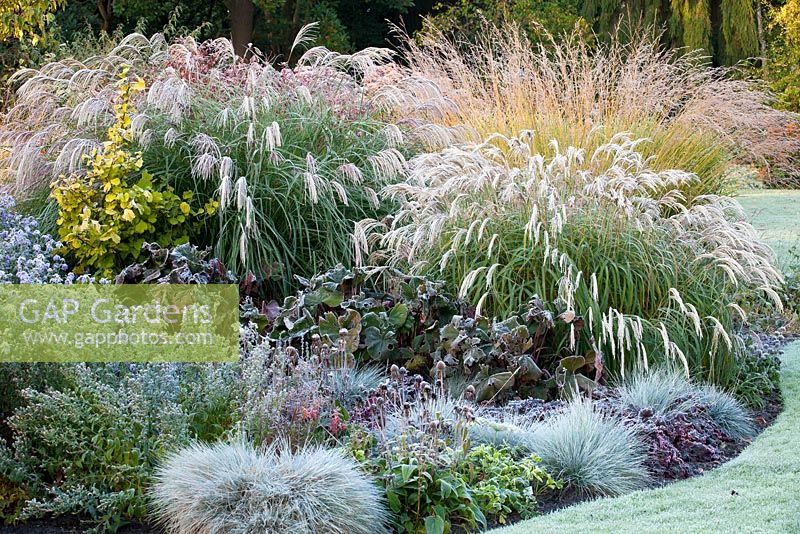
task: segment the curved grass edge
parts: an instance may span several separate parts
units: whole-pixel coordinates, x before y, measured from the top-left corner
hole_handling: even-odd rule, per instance
[[[797,441],[800,436],[800,340],[787,346],[782,358],[781,383],[785,408],[772,425],[737,457],[705,475],[682,481],[657,489],[639,491],[617,498],[600,499],[584,503],[491,532],[498,534],[516,534],[590,529],[591,532],[633,532],[637,533],[686,532],[746,532],[751,533],[800,532],[800,457],[797,453]]]

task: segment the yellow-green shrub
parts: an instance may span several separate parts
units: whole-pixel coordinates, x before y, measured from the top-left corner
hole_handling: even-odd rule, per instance
[[[213,214],[218,204],[213,200],[200,209],[190,206],[192,192],[186,192],[178,196],[170,186],[160,191],[153,182],[153,176],[142,168],[142,154],[126,149],[132,143],[131,114],[135,111],[130,101],[134,95],[144,90],[144,81],[139,78],[131,82],[124,68],[118,87],[118,102],[114,108],[117,121],[108,129],[108,139],[102,149],[93,151],[87,158],[87,171],[85,175],[74,174],[61,177],[53,186],[52,195],[59,207],[58,225],[60,238],[67,250],[77,261],[77,270],[89,269],[103,275],[110,275],[116,265],[128,263],[138,257],[143,241],[154,241],[166,246],[187,242],[190,228],[203,216]]]

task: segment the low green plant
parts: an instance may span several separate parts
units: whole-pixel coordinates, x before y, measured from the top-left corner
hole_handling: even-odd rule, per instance
[[[651,480],[645,465],[645,447],[635,431],[613,417],[600,412],[587,400],[577,399],[570,402],[561,413],[530,429],[528,447],[541,458],[543,467],[564,483],[565,487],[573,489],[580,493],[599,496],[616,496],[646,487]]]
[[[378,470],[381,474],[380,479],[386,489],[386,498],[388,506],[393,514],[392,523],[397,532],[413,534],[417,533],[434,534],[451,533],[454,525],[471,530],[486,526],[486,519],[471,490],[462,476],[453,471],[449,466],[440,466],[409,452],[398,452],[379,461]]]
[[[550,476],[540,465],[541,459],[532,455],[518,460],[508,448],[498,448],[488,445],[479,445],[471,450],[459,464],[459,471],[472,491],[475,500],[487,519],[493,520],[502,525],[507,523],[510,516],[525,519],[535,515],[537,503],[536,496],[543,492],[561,489],[561,484]]]
[[[747,406],[753,409],[763,409],[768,397],[779,394],[781,361],[777,355],[767,354],[762,350],[750,346],[751,351],[742,358],[737,379],[731,389],[731,394]]]
[[[461,382],[460,391],[472,386],[477,401],[509,398],[513,395],[547,398],[559,394],[569,396],[579,389],[589,391],[593,386],[592,379],[600,361],[595,362],[596,351],[588,350],[585,356],[575,354],[570,347],[570,339],[580,339],[583,335],[584,318],[573,313],[559,313],[556,306],[548,306],[536,296],[502,321],[474,316],[474,308],[442,290],[443,283],[424,277],[408,275],[391,268],[359,268],[350,270],[340,266],[311,278],[300,280],[304,287],[300,292],[285,299],[281,307],[276,302],[266,306],[262,322],[273,340],[293,343],[298,346],[305,340],[327,347],[332,352],[340,351],[359,361],[401,364],[410,372],[434,376],[434,366],[439,362],[445,363],[447,378]]]
[[[176,399],[187,416],[190,434],[194,439],[204,442],[213,442],[235,433],[241,417],[238,407],[244,385],[241,380],[241,369],[239,363],[185,363],[180,366],[180,391]]]
[[[346,330],[344,349],[365,361],[411,363],[416,355],[429,356],[434,350],[432,346],[436,325],[448,323],[457,314],[466,312],[463,303],[442,292],[440,282],[420,277],[406,275],[396,270],[380,268],[366,268],[350,270],[339,264],[335,268],[307,279],[299,279],[303,287],[297,295],[287,297],[281,306],[276,303],[267,309],[270,321],[269,335],[272,339],[294,341],[315,335],[320,336],[320,341],[332,347],[336,345],[342,329]],[[418,371],[431,365],[431,359],[423,357],[417,366],[408,365]]]
[[[169,454],[161,463],[149,493],[157,516],[169,533],[203,532],[294,532],[308,534],[319,532],[365,534],[387,531],[388,515],[378,486],[360,471],[356,462],[339,451],[307,446],[293,452],[277,444],[266,448],[256,448],[242,440],[229,443],[221,442],[210,445],[197,443]]]

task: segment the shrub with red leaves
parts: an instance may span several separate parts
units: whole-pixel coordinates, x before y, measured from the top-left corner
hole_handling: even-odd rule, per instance
[[[729,458],[738,448],[735,443],[722,432],[703,412],[702,408],[697,408],[686,413],[680,413],[668,416],[655,416],[645,410],[635,415],[632,421],[641,432],[649,447],[647,466],[656,477],[667,480],[681,479],[701,474],[706,470],[717,466]]]

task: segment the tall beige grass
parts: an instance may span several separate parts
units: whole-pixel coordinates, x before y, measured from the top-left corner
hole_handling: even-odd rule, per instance
[[[498,27],[487,24],[484,33],[471,45],[429,26],[414,39],[408,39],[404,58],[408,66],[402,79],[382,89],[386,105],[444,127],[461,126],[466,140],[477,141],[495,132],[511,137],[526,129],[536,132],[535,151],[543,153],[552,139],[562,146],[575,146],[592,151],[621,132],[650,140],[639,149],[647,156],[654,156],[656,170],[679,168],[696,174],[702,179],[693,185],[692,195],[729,192],[743,170],[735,162],[796,168],[800,154],[800,140],[786,133],[787,125],[798,122],[796,116],[770,108],[770,97],[753,82],[741,78],[734,69],[708,68],[705,58],[694,52],[663,50],[655,33],[641,33],[626,43],[616,38],[593,49],[576,35],[568,35],[534,46],[514,25]]]

